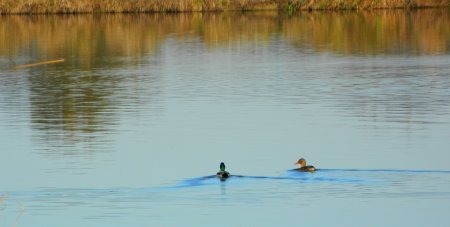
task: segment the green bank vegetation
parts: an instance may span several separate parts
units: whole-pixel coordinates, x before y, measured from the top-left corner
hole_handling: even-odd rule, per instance
[[[350,9],[370,9],[393,8],[414,8],[437,7],[449,7],[450,0],[2,0],[0,3],[0,14],[35,14],[58,13],[94,13],[98,12],[113,13],[125,12],[129,13],[144,12],[182,12],[205,11],[238,11],[261,10],[280,10],[290,12],[302,10],[327,10]]]

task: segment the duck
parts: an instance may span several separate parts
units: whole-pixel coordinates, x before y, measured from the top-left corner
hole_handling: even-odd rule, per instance
[[[230,174],[229,172],[225,171],[225,165],[222,161],[220,164],[220,171],[216,173],[216,175],[219,179],[220,177],[220,180],[224,181],[225,180],[228,178],[229,178]]]
[[[293,164],[297,165],[301,165],[299,166],[301,167],[293,170],[304,172],[313,172],[317,169],[314,166],[310,165],[307,166],[306,164],[306,160],[304,158],[300,158],[296,163]]]

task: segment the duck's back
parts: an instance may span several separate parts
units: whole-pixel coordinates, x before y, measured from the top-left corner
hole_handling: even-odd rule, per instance
[[[227,178],[231,175],[226,171],[219,171],[216,175],[217,177],[222,178]]]
[[[304,166],[299,168],[296,170],[303,172],[314,172],[316,170],[314,166]]]

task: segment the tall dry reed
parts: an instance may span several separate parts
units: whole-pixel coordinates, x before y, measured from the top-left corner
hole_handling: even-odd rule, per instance
[[[450,7],[450,0],[2,0],[0,3],[0,14],[34,14],[57,13],[88,13],[105,12],[109,13],[128,12],[176,12],[199,11],[220,11],[243,10],[273,10],[278,9],[292,11],[300,10],[323,9],[355,9],[378,8],[400,8],[423,7]]]
[[[126,12],[176,12],[199,11],[213,11],[236,10],[267,9],[275,9],[275,4],[276,0],[2,0],[0,3],[0,13],[5,14],[17,14],[21,13],[26,14],[37,13],[41,14],[46,13],[86,13],[105,12],[109,13]]]

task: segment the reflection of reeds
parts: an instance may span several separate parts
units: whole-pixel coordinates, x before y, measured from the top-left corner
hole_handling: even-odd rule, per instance
[[[295,16],[293,19],[287,21],[283,26],[283,32],[286,36],[291,38],[291,43],[298,48],[303,48],[307,45],[313,48],[317,51],[329,51],[341,54],[394,54],[399,52],[406,53],[423,54],[446,53],[450,50],[447,44],[450,40],[450,32],[449,27],[450,23],[448,19],[450,15],[448,10],[418,10],[414,11],[388,10],[380,11],[342,12],[327,13],[317,12]]]
[[[389,8],[422,7],[449,7],[449,0],[2,0],[0,3],[0,14],[11,13],[82,13],[105,12],[174,12],[197,11],[213,11],[236,10],[289,9],[289,10],[310,9],[345,9],[368,8]]]
[[[275,12],[257,13],[210,13],[178,14],[121,15],[113,14],[102,15],[52,16],[3,16],[0,20],[0,56],[12,56],[29,52],[30,61],[62,57],[75,66],[87,70],[107,64],[114,67],[111,62],[103,62],[99,55],[107,55],[113,57],[132,57],[136,59],[147,54],[157,54],[159,45],[171,36],[181,40],[198,37],[209,47],[239,45],[252,42],[268,40],[274,34],[280,34],[296,49],[312,48],[317,51],[329,51],[341,54],[387,54],[399,51],[422,54],[448,53],[450,34],[449,10],[429,10],[403,11],[391,10],[389,11],[331,12],[325,13],[320,12],[304,13],[288,18],[279,15]],[[28,62],[15,62],[22,65]]]
[[[289,0],[287,4],[288,9],[292,11],[295,10],[306,10],[341,9],[373,9],[396,8],[415,8],[438,7],[446,7],[450,6],[450,0]]]

